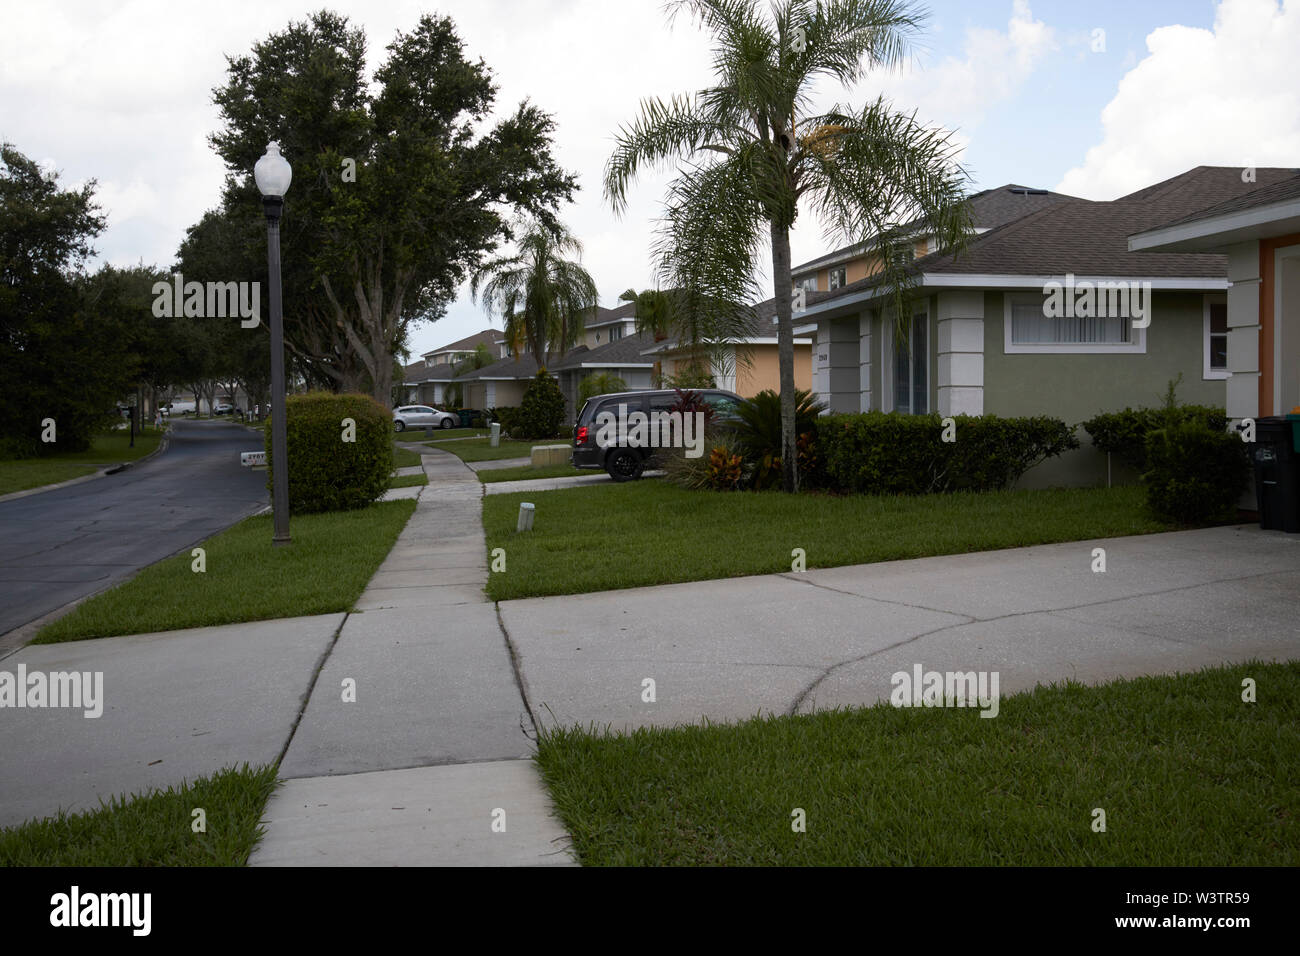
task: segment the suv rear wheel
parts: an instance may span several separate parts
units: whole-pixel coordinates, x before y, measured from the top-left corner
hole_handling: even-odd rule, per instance
[[[639,479],[644,469],[644,460],[633,450],[618,448],[611,451],[606,458],[606,470],[612,479],[617,482],[624,482]]]

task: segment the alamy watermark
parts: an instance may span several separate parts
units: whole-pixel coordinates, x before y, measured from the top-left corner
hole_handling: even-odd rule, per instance
[[[82,709],[84,718],[99,718],[103,711],[103,672],[28,672],[25,664],[19,664],[16,673],[0,669],[0,708],[71,708]]]
[[[892,692],[889,699],[894,707],[980,707],[980,718],[997,717],[999,710],[999,672],[976,671],[958,672],[924,671],[923,666],[917,662],[911,672],[897,671],[891,677]]]
[[[239,317],[241,328],[253,328],[259,324],[260,282],[185,282],[181,273],[173,273],[173,282],[160,281],[153,284],[152,291],[155,297],[152,309],[154,317],[222,318]]]
[[[1133,329],[1146,329],[1151,323],[1151,285],[1150,281],[1110,280],[1075,280],[1074,274],[1066,274],[1064,284],[1053,279],[1043,285],[1043,316],[1050,318],[1125,318],[1133,320]]]
[[[704,453],[705,412],[653,411],[648,414],[639,410],[629,413],[625,404],[619,403],[617,415],[611,411],[602,411],[596,415],[597,432],[595,441],[599,447],[623,446],[661,448],[686,448],[686,458],[700,458]]]

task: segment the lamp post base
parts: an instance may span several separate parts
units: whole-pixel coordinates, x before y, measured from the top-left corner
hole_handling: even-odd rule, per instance
[[[273,545],[278,547],[291,545],[291,538],[288,534],[281,536],[277,535],[273,536]]]

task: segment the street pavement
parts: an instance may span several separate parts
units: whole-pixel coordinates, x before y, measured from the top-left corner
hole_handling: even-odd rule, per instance
[[[0,656],[8,649],[2,636],[58,608],[117,583],[142,568],[190,546],[268,505],[265,472],[241,467],[238,452],[261,449],[260,439],[243,427],[222,421],[173,421],[170,442],[164,452],[119,473],[38,494],[0,502]]]

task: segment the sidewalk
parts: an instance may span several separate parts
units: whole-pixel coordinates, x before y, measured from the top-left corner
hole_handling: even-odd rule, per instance
[[[510,654],[483,589],[488,571],[481,517],[481,485],[459,459],[447,452],[419,448],[429,478],[415,512],[343,626],[280,767],[281,786],[265,810],[266,835],[249,862],[253,865],[550,865],[571,863],[564,831],[551,815],[549,798],[531,759],[533,729],[516,681]],[[356,702],[343,702],[342,685],[355,680]],[[504,824],[504,832],[493,829],[494,818]]]

